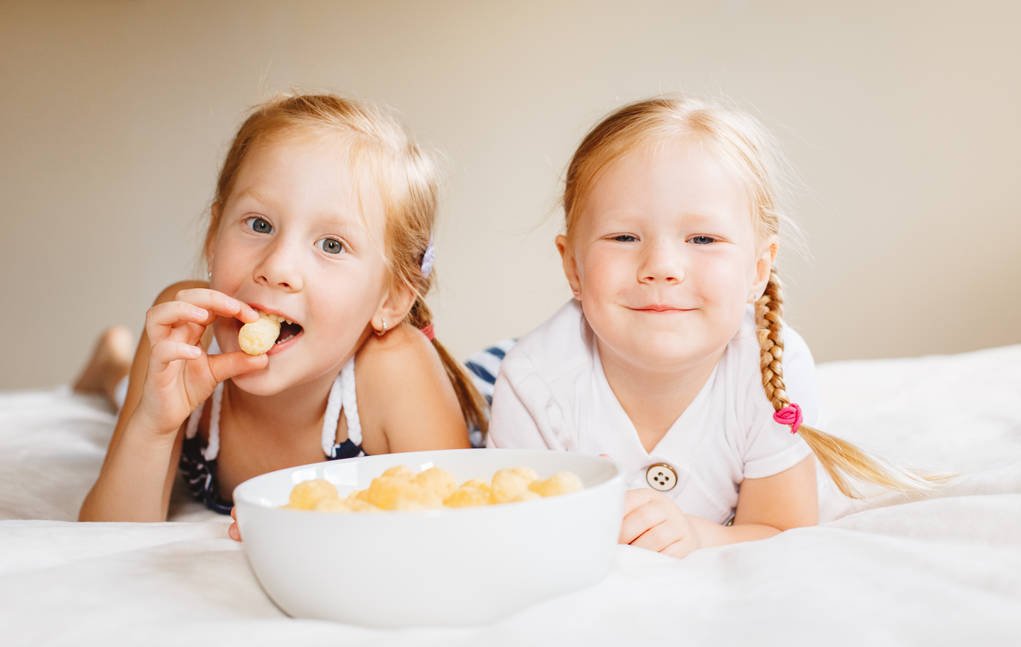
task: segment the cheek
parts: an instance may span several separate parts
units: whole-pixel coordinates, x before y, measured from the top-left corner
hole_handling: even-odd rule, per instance
[[[624,255],[611,253],[590,253],[579,266],[579,271],[583,297],[588,292],[591,296],[612,293],[621,286],[622,282],[626,282],[629,276],[633,276],[628,260]]]
[[[701,287],[707,296],[718,302],[744,301],[750,286],[749,278],[751,270],[737,256],[730,254],[700,258],[697,264],[697,274]]]
[[[225,279],[245,273],[250,267],[250,248],[233,239],[229,234],[221,234],[218,238],[218,243],[212,248],[212,264],[210,268],[214,275],[214,279],[221,277]]]
[[[380,276],[381,268],[350,265],[341,272],[331,272],[318,283],[323,286],[311,300],[322,316],[337,321],[340,326],[360,326],[369,321],[383,295],[383,280]]]

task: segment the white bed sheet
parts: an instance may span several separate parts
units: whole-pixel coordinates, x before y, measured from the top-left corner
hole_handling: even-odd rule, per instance
[[[157,524],[78,524],[71,520],[100,466],[114,419],[98,399],[69,394],[67,389],[0,393],[0,638],[4,644],[198,644],[406,645],[631,644],[644,639],[664,639],[690,645],[738,644],[925,645],[1021,643],[1021,349],[1020,345],[950,356],[834,363],[820,366],[819,375],[826,415],[825,428],[901,463],[961,473],[961,478],[934,497],[910,501],[894,494],[856,503],[825,491],[821,526],[787,532],[769,540],[702,550],[680,561],[621,546],[612,575],[597,586],[532,607],[499,623],[463,629],[374,630],[332,623],[289,619],[263,593],[247,565],[241,546],[225,537],[227,520],[186,501],[177,501],[172,522]]]

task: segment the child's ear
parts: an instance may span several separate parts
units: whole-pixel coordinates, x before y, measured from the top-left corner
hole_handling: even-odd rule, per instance
[[[761,248],[756,259],[754,281],[750,296],[749,301],[753,303],[759,299],[764,292],[772,271],[778,251],[778,242],[776,237],[770,237]]]
[[[416,299],[415,292],[404,282],[395,280],[374,314],[370,324],[375,331],[381,334],[387,330],[391,330],[406,318],[414,304]]]
[[[565,235],[561,235],[556,236],[555,243],[557,249],[561,256],[563,269],[575,299],[578,300],[581,296],[581,285],[574,254]]]

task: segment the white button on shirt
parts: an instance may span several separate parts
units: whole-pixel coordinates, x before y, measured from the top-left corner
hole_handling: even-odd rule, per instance
[[[767,477],[793,467],[812,452],[802,439],[772,420],[773,409],[762,389],[753,311],[749,307],[744,322],[697,396],[651,451],[645,451],[634,426],[607,383],[591,331],[574,301],[561,308],[551,319],[519,341],[502,362],[495,389],[488,439],[489,447],[544,448],[609,455],[622,470],[629,488],[650,487],[649,468],[660,463],[672,467],[675,483],[664,483],[661,491],[672,498],[684,512],[722,523],[732,516],[736,506],[739,484],[746,478]],[[801,337],[785,326],[784,376],[789,396],[802,407],[805,423],[813,425],[818,415],[813,359]]]
[[[665,463],[658,463],[647,467],[645,476],[647,485],[651,488],[661,492],[665,492],[674,488],[677,484],[677,470],[672,466]]]

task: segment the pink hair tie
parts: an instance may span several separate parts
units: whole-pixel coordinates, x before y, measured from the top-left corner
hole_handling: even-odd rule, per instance
[[[427,338],[428,340],[433,341],[435,340],[433,325],[430,322],[430,324],[420,329]]]
[[[801,409],[795,402],[790,404],[774,413],[773,417],[774,421],[780,424],[791,427],[791,433],[796,434],[803,419]]]

